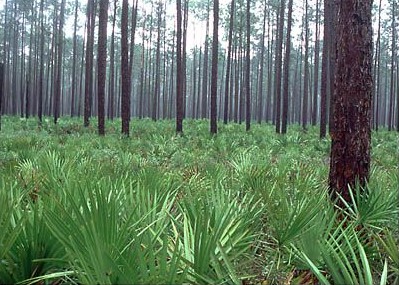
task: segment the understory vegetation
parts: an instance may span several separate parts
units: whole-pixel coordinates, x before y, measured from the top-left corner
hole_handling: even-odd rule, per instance
[[[80,119],[61,118],[55,127],[49,118],[39,127],[35,119],[3,117],[0,137],[0,284],[309,284],[399,284],[398,205],[398,133],[382,130],[372,134],[372,173],[367,189],[352,189],[352,204],[343,209],[335,209],[328,197],[327,185],[330,141],[318,139],[318,129],[310,127],[305,133],[299,126],[291,126],[287,135],[276,135],[271,124],[253,125],[251,131],[245,133],[243,124],[220,125],[218,136],[209,136],[208,121],[184,121],[184,135],[176,136],[173,121],[132,120],[130,138],[120,136],[120,121],[107,122],[105,138],[98,136],[94,127],[84,128]]]

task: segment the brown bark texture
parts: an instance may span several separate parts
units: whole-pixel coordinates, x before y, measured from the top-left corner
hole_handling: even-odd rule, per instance
[[[105,135],[105,93],[106,73],[106,69],[107,65],[106,61],[107,57],[107,30],[108,8],[108,0],[100,0],[99,18],[98,41],[98,56],[97,61],[98,83],[98,129],[99,135]]]
[[[348,187],[353,188],[358,182],[362,187],[368,181],[370,165],[370,149],[371,131],[370,127],[372,90],[373,88],[372,67],[372,0],[340,0],[339,5],[337,32],[337,61],[335,77],[334,112],[334,130],[331,135],[332,139],[329,181],[329,185],[333,200],[338,196],[338,192],[346,201],[351,202]],[[341,201],[337,204],[342,206]]]
[[[123,0],[122,4],[121,35],[121,59],[122,63],[121,65],[122,87],[121,110],[122,124],[122,128],[121,132],[126,136],[129,136],[130,120],[130,82],[129,61],[128,50],[129,52],[128,37],[127,33],[128,29],[128,0]]]

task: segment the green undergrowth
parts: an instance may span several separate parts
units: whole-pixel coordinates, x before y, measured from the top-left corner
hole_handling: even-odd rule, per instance
[[[208,120],[184,121],[184,135],[175,135],[174,121],[131,120],[131,137],[120,136],[120,120],[106,122],[106,137],[97,136],[94,119],[89,128],[84,128],[80,119],[61,118],[55,127],[49,117],[39,126],[34,118],[29,120],[3,116],[0,141],[0,283],[34,284],[38,282],[65,284],[243,284],[356,284],[399,284],[398,231],[398,133],[382,130],[372,136],[372,173],[367,189],[352,189],[353,203],[345,209],[334,210],[327,193],[330,141],[318,139],[318,128],[312,126],[305,132],[298,126],[291,126],[286,136],[274,134],[274,126],[253,124],[249,133],[239,124],[219,125],[218,135],[210,136]]]

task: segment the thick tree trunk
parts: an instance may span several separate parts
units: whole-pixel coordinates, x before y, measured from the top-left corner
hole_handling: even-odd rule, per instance
[[[370,129],[372,91],[373,87],[372,68],[372,0],[340,1],[337,31],[337,60],[335,81],[334,110],[334,128],[331,134],[332,138],[329,183],[332,198],[336,199],[339,193],[346,201],[351,202],[348,187],[353,187],[358,183],[364,186],[369,177],[371,128]],[[338,201],[338,205],[344,205]]]

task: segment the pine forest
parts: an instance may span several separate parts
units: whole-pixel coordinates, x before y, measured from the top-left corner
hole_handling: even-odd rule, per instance
[[[0,284],[133,284],[340,285],[399,284],[399,3],[395,0],[37,0],[0,0]]]

